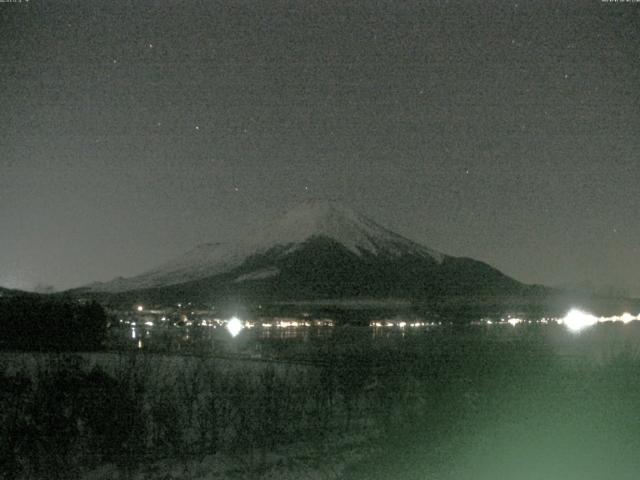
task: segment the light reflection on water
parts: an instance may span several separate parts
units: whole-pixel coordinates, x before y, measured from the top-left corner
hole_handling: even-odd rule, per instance
[[[113,350],[135,350],[191,354],[233,355],[239,354],[259,358],[266,358],[294,353],[300,357],[325,349],[336,341],[344,341],[345,335],[350,335],[355,345],[365,345],[369,342],[421,342],[420,337],[439,336],[443,338],[476,338],[481,337],[493,341],[510,341],[519,336],[528,335],[532,332],[558,353],[568,356],[581,356],[586,354],[594,358],[632,347],[640,353],[640,322],[634,320],[638,318],[620,317],[600,318],[589,327],[576,331],[569,323],[563,324],[563,319],[544,319],[534,322],[518,318],[508,318],[495,321],[483,320],[464,326],[432,321],[409,319],[392,319],[371,321],[368,325],[351,325],[337,324],[333,320],[285,319],[266,319],[250,322],[246,321],[235,337],[222,325],[197,322],[189,326],[162,324],[115,327],[111,329],[107,348]]]
[[[118,350],[135,348],[149,350],[186,352],[191,350],[204,351],[223,351],[244,349],[249,345],[264,342],[292,341],[304,343],[326,339],[332,336],[334,331],[334,322],[329,320],[320,320],[316,321],[272,321],[261,323],[247,323],[240,327],[236,321],[231,329],[216,325],[201,324],[193,324],[188,326],[164,325],[141,325],[130,327],[112,327],[109,332],[108,349]]]

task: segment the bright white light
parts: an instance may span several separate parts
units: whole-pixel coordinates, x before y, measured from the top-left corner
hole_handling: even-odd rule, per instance
[[[518,324],[522,322],[522,319],[518,318],[510,318],[506,321],[512,326],[516,326]]]
[[[244,327],[241,321],[236,317],[232,317],[227,323],[227,329],[229,332],[233,337],[237,336]]]
[[[573,309],[568,312],[566,316],[562,319],[564,324],[572,331],[577,332],[585,328],[592,326],[598,322],[598,320],[595,316],[581,311],[577,309]]]
[[[136,332],[135,328],[132,328],[131,332],[131,336],[133,340],[134,339],[136,338]]]
[[[140,312],[142,312],[144,308],[143,307],[142,305],[138,305],[137,307],[137,311]]]
[[[630,313],[626,312],[621,316],[621,321],[626,324],[636,319],[636,317],[632,316]]]
[[[152,326],[150,327],[154,326],[154,323],[150,321],[149,321],[145,322],[146,327],[147,326]]]

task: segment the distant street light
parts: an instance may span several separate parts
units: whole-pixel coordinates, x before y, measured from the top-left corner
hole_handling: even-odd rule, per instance
[[[586,328],[594,325],[598,322],[598,318],[590,314],[581,311],[577,309],[571,309],[567,314],[562,320],[562,323],[570,330],[574,332],[578,332]]]
[[[244,327],[242,322],[236,317],[232,317],[227,323],[227,329],[232,336],[232,337],[236,337]]]

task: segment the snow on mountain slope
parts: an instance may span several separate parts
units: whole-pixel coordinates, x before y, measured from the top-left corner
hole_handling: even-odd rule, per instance
[[[270,267],[272,268],[263,269],[240,275],[232,281],[235,283],[238,283],[251,280],[257,280],[264,279],[276,276],[280,273],[279,269],[274,267]]]
[[[114,292],[177,284],[225,273],[239,266],[250,256],[267,252],[275,247],[282,247],[282,254],[293,252],[309,239],[315,237],[325,237],[337,242],[356,255],[364,254],[393,256],[412,255],[431,258],[437,262],[442,262],[444,256],[438,252],[427,248],[386,229],[368,218],[333,202],[305,202],[287,213],[265,228],[259,229],[239,242],[232,244],[203,244],[181,256],[155,269],[137,276],[125,279],[121,278],[105,283],[92,284],[89,288],[95,291]],[[248,276],[236,281],[242,281],[254,277]],[[278,273],[272,271],[272,276]]]
[[[291,210],[259,235],[259,243],[269,248],[276,245],[296,244],[301,243],[313,236],[321,236],[329,238],[344,246],[355,254],[359,255],[364,251],[377,255],[382,253],[396,256],[408,253],[418,254],[422,256],[430,256],[438,262],[442,261],[442,254],[422,246],[397,234],[383,227],[366,217],[348,208],[332,202],[307,202]]]

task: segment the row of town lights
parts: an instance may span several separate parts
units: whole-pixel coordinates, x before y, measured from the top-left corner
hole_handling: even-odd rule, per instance
[[[625,324],[636,320],[640,320],[640,315],[634,316],[626,312],[620,316],[606,317],[597,317],[593,315],[582,311],[578,309],[571,309],[566,316],[555,321],[560,324],[564,324],[571,331],[577,332],[594,325],[598,323],[607,322],[621,322]],[[230,334],[235,338],[245,327],[243,322],[234,316],[227,323],[226,327]],[[396,323],[390,322],[372,322],[371,326],[380,327],[386,326],[387,327],[397,326],[403,328],[408,324],[404,320]],[[513,326],[523,322],[523,319],[510,317],[505,321]],[[425,326],[430,324],[422,322],[408,323],[410,327]],[[298,322],[287,322],[281,326],[299,326]],[[138,305],[136,309],[139,312],[145,311],[143,305]],[[149,321],[144,324],[148,326],[153,326],[152,322]],[[487,320],[486,324],[493,324],[492,320]],[[263,324],[264,327],[270,327],[272,324]],[[309,325],[305,321],[303,325]],[[133,339],[136,336],[133,331]]]

